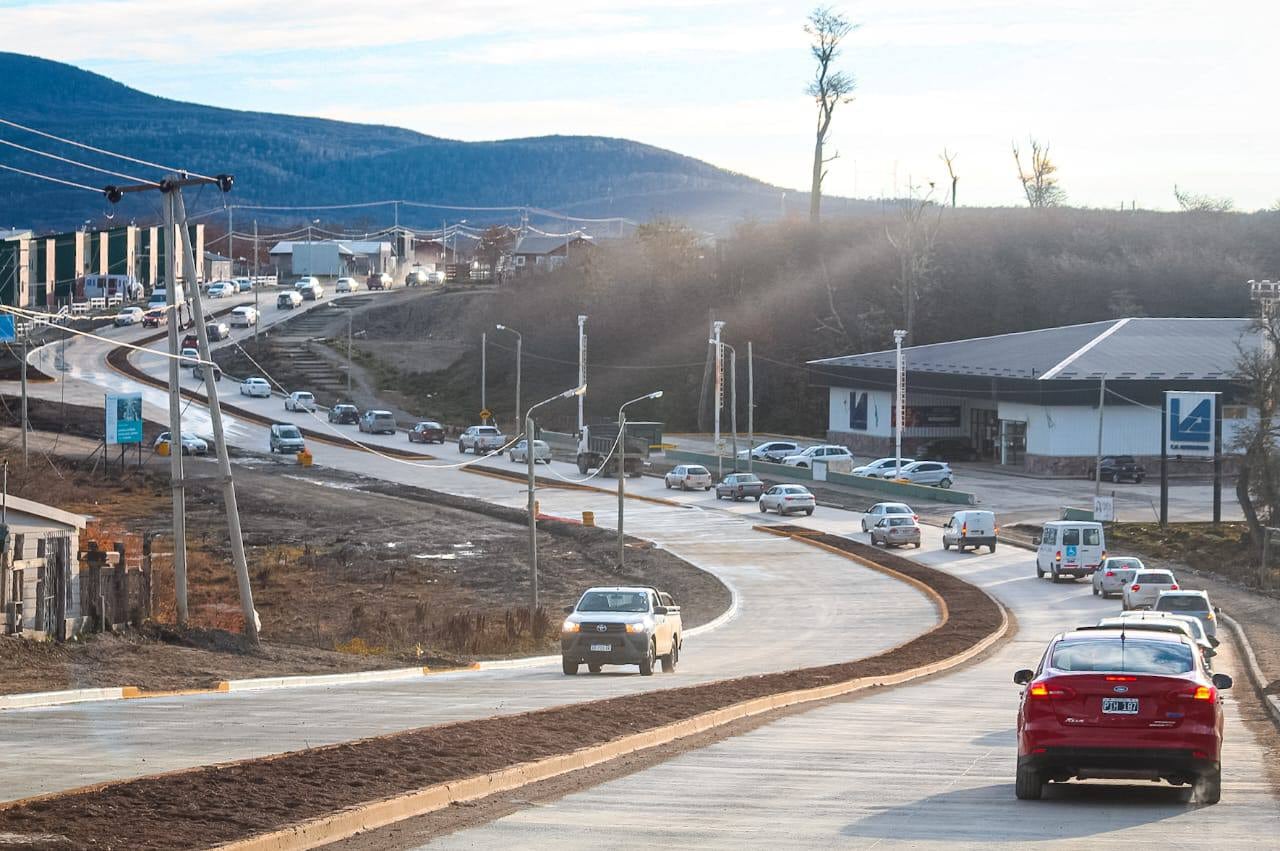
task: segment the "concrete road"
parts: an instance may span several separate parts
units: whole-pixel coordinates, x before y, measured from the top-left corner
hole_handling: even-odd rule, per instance
[[[267,754],[458,719],[478,717],[741,675],[856,658],[878,652],[932,627],[936,620],[934,604],[912,587],[795,542],[750,530],[761,519],[751,505],[737,505],[735,511],[715,510],[715,500],[702,493],[681,496],[699,505],[692,509],[632,500],[627,506],[627,531],[653,541],[720,577],[736,591],[737,614],[720,628],[688,639],[677,674],[641,677],[630,668],[607,669],[607,675],[564,678],[556,660],[529,668],[437,675],[419,680],[334,688],[320,687],[74,705],[47,709],[7,711],[0,718],[0,771],[7,777],[0,798],[11,799],[105,780]],[[524,505],[522,484],[464,472],[453,458],[415,463],[318,443],[313,446],[317,463],[381,479],[474,496],[510,506]],[[544,513],[573,517],[592,509],[603,526],[616,525],[616,497],[610,492],[546,489],[538,492]],[[67,345],[69,369],[86,395],[97,384],[129,390],[131,382],[108,371],[101,359],[109,346],[90,340]],[[229,443],[262,452],[267,430],[250,422],[228,423]],[[238,462],[267,466],[289,476],[294,460],[259,456]],[[213,475],[212,461],[193,461],[190,475]],[[663,492],[660,480],[644,479],[634,483],[652,494]],[[251,402],[285,416],[280,399]],[[208,416],[192,403],[188,417]],[[514,579],[522,595],[526,577]],[[41,742],[34,762],[31,741]],[[317,484],[317,502],[323,501],[323,485]],[[504,458],[489,463],[510,466]]]
[[[1019,689],[1010,681],[1014,669],[1034,666],[1049,636],[1118,610],[1118,603],[1093,598],[1086,583],[1056,585],[1032,578],[1030,554],[1006,547],[994,555],[943,553],[930,532],[931,545],[917,557],[987,588],[1016,613],[1020,628],[1016,638],[984,662],[955,674],[813,709],[559,800],[540,802],[489,824],[445,837],[431,844],[441,848],[699,847],[870,848],[1084,848],[1273,847],[1280,835],[1280,809],[1264,775],[1266,751],[1240,720],[1235,701],[1227,692],[1223,801],[1209,808],[1188,802],[1188,791],[1161,784],[1115,781],[1050,785],[1042,802],[1016,802],[1013,791],[1016,745],[1014,730]],[[1250,687],[1229,651],[1219,658],[1217,669],[1235,675],[1240,689]]]

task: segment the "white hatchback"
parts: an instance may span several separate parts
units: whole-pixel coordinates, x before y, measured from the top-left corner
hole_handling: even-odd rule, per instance
[[[258,377],[250,377],[243,380],[239,389],[241,395],[253,397],[261,397],[265,398],[270,397],[271,393],[270,385],[264,378]]]
[[[259,316],[258,312],[255,308],[248,306],[241,306],[234,309],[229,316],[229,322],[232,327],[250,327],[257,324]]]
[[[316,407],[315,397],[312,393],[305,391],[294,391],[285,398],[284,405],[285,410],[299,412],[314,412]]]
[[[359,283],[356,279],[349,277],[342,277],[337,279],[335,286],[335,292],[340,294],[343,293],[351,293],[356,292],[359,288]]]

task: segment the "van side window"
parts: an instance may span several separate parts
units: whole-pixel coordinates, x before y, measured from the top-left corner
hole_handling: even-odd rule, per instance
[[[1080,528],[1068,528],[1063,530],[1062,541],[1063,546],[1078,546],[1080,542]]]
[[[1045,545],[1052,546],[1056,545],[1057,539],[1057,531],[1056,527],[1048,527],[1044,529],[1042,537],[1042,543]]]
[[[1100,546],[1100,530],[1093,528],[1086,528],[1083,530],[1084,546]]]

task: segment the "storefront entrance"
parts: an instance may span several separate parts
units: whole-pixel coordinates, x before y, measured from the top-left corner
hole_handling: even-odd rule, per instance
[[[1007,420],[999,420],[1001,441],[1000,442],[1001,450],[998,460],[1002,465],[1021,466],[1024,462],[1026,447],[1027,422]]]
[[[972,408],[970,412],[971,416],[970,429],[970,438],[980,460],[993,461],[999,461],[999,422],[996,410]]]

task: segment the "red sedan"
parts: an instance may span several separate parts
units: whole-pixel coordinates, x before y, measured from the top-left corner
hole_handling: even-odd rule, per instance
[[[431,443],[437,442],[443,444],[445,440],[444,430],[441,424],[433,421],[424,421],[416,424],[408,431],[408,438],[410,442]]]
[[[1036,671],[1019,670],[1013,680],[1024,687],[1018,715],[1018,757],[1015,793],[1018,799],[1037,800],[1046,782],[1062,783],[1070,779],[1163,779],[1175,785],[1193,784],[1199,802],[1210,804],[1220,799],[1223,716],[1219,691],[1231,688],[1230,676],[1210,673],[1189,637],[1177,634],[1088,627],[1053,638]]]

